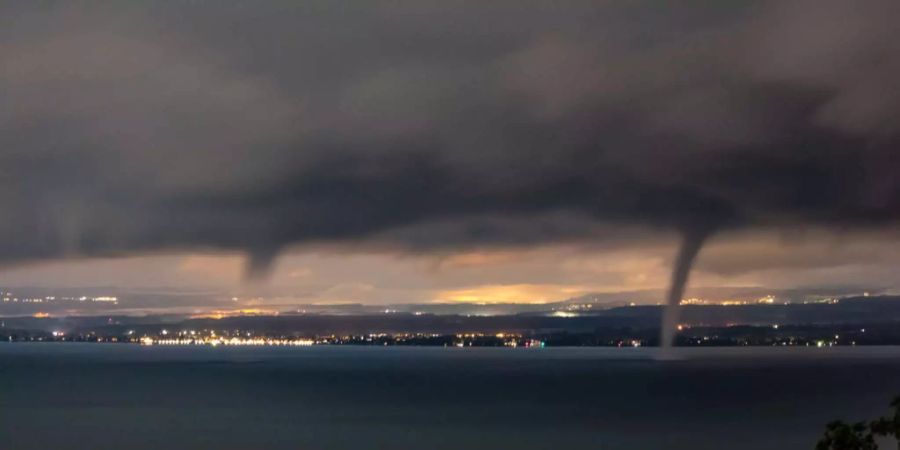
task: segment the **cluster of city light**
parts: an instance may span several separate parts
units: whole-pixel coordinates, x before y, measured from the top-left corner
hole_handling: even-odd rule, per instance
[[[516,348],[521,346],[527,348],[543,348],[546,344],[542,341],[534,339],[528,339],[521,343],[516,340],[512,340],[504,341],[503,345],[506,347]],[[459,347],[464,347],[461,342],[456,344]]]
[[[571,304],[566,306],[565,309],[570,311],[585,310],[592,310],[594,305],[589,303],[584,303],[586,304]]]
[[[86,302],[100,302],[117,303],[119,298],[112,296],[106,296],[90,297],[86,296],[76,297],[57,297],[53,296],[39,297],[15,297],[10,293],[8,291],[1,301],[8,303],[48,303],[60,301],[65,301],[69,302],[73,301]]]
[[[222,310],[217,310],[194,314],[189,317],[192,319],[221,319],[230,317],[251,316],[276,316],[281,313],[277,310],[271,309],[249,308],[243,308],[245,309]]]
[[[791,300],[778,301],[774,295],[767,295],[753,300],[730,299],[720,300],[709,300],[695,297],[683,299],[678,303],[681,305],[702,305],[725,306],[767,305],[781,304],[786,305],[792,304]],[[801,301],[804,304],[837,304],[840,300],[837,298],[829,298],[831,297]],[[863,296],[868,297],[868,292]]]
[[[454,336],[459,339],[452,343],[454,347],[471,347],[475,345],[477,339],[487,338],[491,337],[502,340],[502,346],[514,348],[518,347],[533,348],[541,348],[545,346],[545,342],[535,339],[524,339],[521,334],[505,332],[500,332],[493,335],[482,333],[459,333]]]
[[[776,303],[776,297],[773,295],[765,295],[765,296],[752,300],[727,299],[723,300],[709,300],[695,297],[691,298],[683,299],[680,302],[681,305],[705,305],[728,306],[736,306],[760,304],[761,305],[771,305]],[[790,304],[790,301],[784,301],[783,304]]]
[[[228,338],[184,338],[156,339],[149,337],[144,337],[139,340],[142,345],[159,345],[182,346],[244,346],[311,346],[316,344],[317,342],[311,339],[285,339],[263,338],[240,338],[236,337]]]

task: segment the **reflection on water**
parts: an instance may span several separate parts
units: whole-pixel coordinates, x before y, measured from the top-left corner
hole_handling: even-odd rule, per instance
[[[886,402],[900,390],[900,347],[678,349],[679,360],[662,362],[653,358],[655,349],[561,348],[530,349],[370,347],[254,348],[169,348],[92,344],[0,344],[0,448],[41,449],[56,447],[102,448],[333,449],[385,448],[652,449],[785,449],[812,448],[826,421],[839,417],[852,420],[874,417],[886,412]]]

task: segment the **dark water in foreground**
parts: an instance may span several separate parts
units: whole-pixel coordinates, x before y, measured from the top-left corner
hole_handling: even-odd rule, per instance
[[[861,419],[884,414],[889,399],[900,391],[900,348],[691,349],[680,362],[658,362],[651,359],[652,349],[495,349],[336,347],[250,349],[246,348],[172,348],[106,344],[0,344],[0,449],[471,449],[811,449],[826,422],[834,418]]]

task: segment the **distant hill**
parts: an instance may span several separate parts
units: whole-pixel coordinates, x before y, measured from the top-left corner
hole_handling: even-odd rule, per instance
[[[0,325],[8,329],[41,330],[47,331],[121,333],[127,330],[159,330],[162,326],[174,330],[201,329],[252,329],[260,332],[314,334],[343,333],[355,334],[370,333],[452,333],[475,332],[493,333],[507,331],[530,332],[592,332],[605,329],[656,329],[663,309],[659,306],[627,306],[597,310],[562,310],[560,304],[553,304],[551,309],[514,314],[479,315],[396,312],[389,310],[377,314],[364,309],[356,314],[344,310],[341,314],[325,313],[285,314],[274,316],[240,316],[217,319],[207,318],[191,319],[176,315],[67,317],[59,318],[12,317],[3,318]],[[900,296],[848,297],[832,304],[747,305],[733,306],[695,305],[683,306],[682,323],[694,326],[762,325],[820,325],[900,323]]]
[[[685,324],[719,326],[743,324],[747,325],[766,324],[844,324],[861,323],[900,322],[900,296],[878,296],[876,297],[852,297],[840,299],[837,303],[735,305],[731,306],[707,305],[688,305],[682,306],[681,322]],[[633,323],[654,323],[660,319],[661,307],[655,306],[614,307],[596,314],[603,317],[615,317]]]

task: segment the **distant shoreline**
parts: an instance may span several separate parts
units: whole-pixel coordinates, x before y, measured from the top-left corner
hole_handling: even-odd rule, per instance
[[[487,347],[529,348],[550,347],[658,347],[658,328],[626,328],[600,329],[589,332],[556,331],[536,332],[467,332],[463,333],[379,332],[360,334],[345,333],[315,334],[296,332],[275,332],[262,327],[254,329],[203,328],[190,330],[179,323],[138,327],[113,333],[109,330],[78,332],[0,329],[0,342],[21,343],[43,342],[50,343],[99,343],[168,346],[230,346],[263,347],[314,346],[330,345],[347,346]],[[894,323],[860,325],[819,325],[696,327],[682,326],[677,336],[676,347],[836,347],[900,345],[900,328]]]

